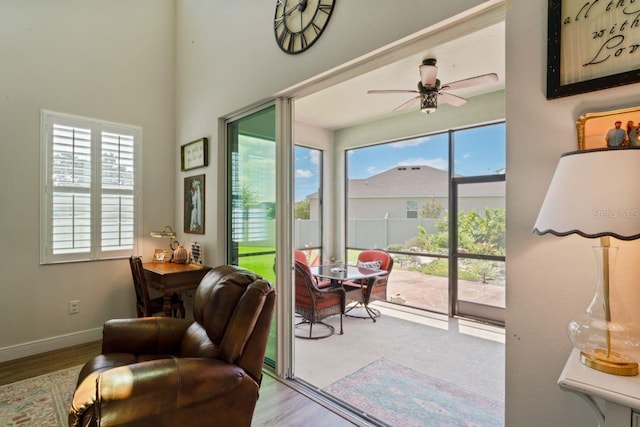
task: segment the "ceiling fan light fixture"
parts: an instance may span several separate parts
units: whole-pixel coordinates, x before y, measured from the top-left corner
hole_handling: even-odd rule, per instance
[[[434,91],[432,92],[428,92],[420,95],[420,108],[421,112],[428,114],[437,111],[437,103],[438,93]]]
[[[419,67],[419,71],[421,78],[421,82],[424,86],[429,87],[433,87],[436,85],[437,71],[436,60],[432,58],[428,58],[430,59],[425,59]]]

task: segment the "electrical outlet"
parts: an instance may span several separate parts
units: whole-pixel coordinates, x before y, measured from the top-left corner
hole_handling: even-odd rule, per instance
[[[75,314],[79,313],[79,305],[80,301],[78,300],[73,300],[69,301],[69,308],[68,310],[69,314]]]

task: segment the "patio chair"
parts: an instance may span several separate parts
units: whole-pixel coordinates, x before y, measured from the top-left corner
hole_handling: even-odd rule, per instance
[[[303,252],[296,251],[295,260],[295,313],[303,319],[295,324],[295,333],[296,337],[307,339],[317,339],[329,337],[335,333],[334,327],[322,321],[327,317],[336,314],[340,314],[340,330],[339,334],[343,334],[343,321],[342,316],[345,309],[346,294],[344,289],[340,286],[332,286],[328,281],[318,283],[317,279],[312,275]],[[314,335],[314,327],[321,326],[319,334]],[[303,327],[308,324],[308,331]]]
[[[352,281],[348,281],[342,282],[348,297],[348,304],[353,303],[346,309],[345,314],[351,317],[367,318],[366,316],[357,314],[359,310],[364,309],[367,316],[375,322],[375,318],[380,316],[379,310],[369,307],[370,301],[380,300],[387,301],[387,285],[389,276],[393,267],[394,261],[390,254],[384,250],[378,249],[369,249],[361,252],[358,257],[357,265],[376,270],[386,270],[387,273],[364,280]],[[353,292],[358,288],[361,292]]]

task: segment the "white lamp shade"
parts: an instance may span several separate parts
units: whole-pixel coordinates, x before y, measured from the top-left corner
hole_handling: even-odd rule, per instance
[[[623,240],[631,240],[640,238],[640,147],[629,147],[617,149],[598,149],[565,153],[561,157],[536,221],[533,232],[541,235],[548,233],[561,236],[575,233],[588,238],[610,236]]]

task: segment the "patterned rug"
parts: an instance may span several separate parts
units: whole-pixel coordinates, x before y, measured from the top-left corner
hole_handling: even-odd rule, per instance
[[[351,374],[335,382],[323,390],[392,426],[483,427],[504,426],[504,404],[462,389],[454,384],[435,378],[382,358]]]
[[[77,366],[48,374],[5,385],[0,387],[0,426],[6,427],[23,426],[51,427],[68,425],[68,411],[77,379],[81,366]]]

